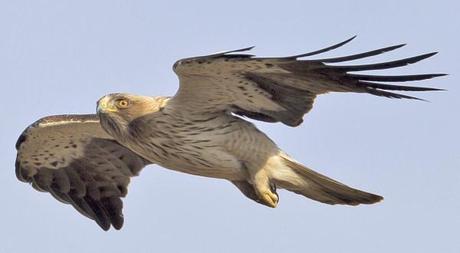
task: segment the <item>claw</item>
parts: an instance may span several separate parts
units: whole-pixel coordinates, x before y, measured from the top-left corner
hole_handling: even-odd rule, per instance
[[[268,206],[274,208],[276,207],[279,199],[277,194],[270,191],[268,191],[261,194],[261,198],[262,202],[263,202]]]

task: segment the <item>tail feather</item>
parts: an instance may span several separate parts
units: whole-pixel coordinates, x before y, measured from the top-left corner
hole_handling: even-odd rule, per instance
[[[332,204],[356,205],[363,204],[372,204],[383,200],[383,197],[352,188],[316,172],[286,157],[282,157],[283,163],[285,165],[285,169],[290,170],[290,172],[279,173],[275,175],[274,179],[277,186],[294,192],[323,203]]]

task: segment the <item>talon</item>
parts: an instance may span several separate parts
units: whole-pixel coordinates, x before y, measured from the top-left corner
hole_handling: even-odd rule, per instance
[[[268,206],[274,208],[277,206],[278,201],[278,197],[276,193],[268,192],[266,192],[261,194],[262,201]]]

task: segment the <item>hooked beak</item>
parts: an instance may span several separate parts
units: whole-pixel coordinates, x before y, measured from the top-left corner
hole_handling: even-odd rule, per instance
[[[97,112],[99,113],[116,112],[118,111],[116,107],[111,103],[109,102],[110,98],[106,96],[105,96],[99,100],[97,104]]]

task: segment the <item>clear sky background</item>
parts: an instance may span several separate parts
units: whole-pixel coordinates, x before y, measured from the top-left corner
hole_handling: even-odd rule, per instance
[[[284,1],[163,1],[0,1],[0,86],[2,90],[0,114],[0,175],[1,199],[0,252],[321,252],[460,252],[460,118],[459,38],[460,22],[458,1]],[[379,73],[396,74],[444,72],[452,75],[415,84],[443,88],[449,91],[415,94],[431,102],[386,99],[362,94],[330,94],[319,97],[301,127],[292,128],[279,124],[256,123],[286,151],[298,160],[322,173],[355,187],[383,195],[386,199],[381,203],[370,206],[349,207],[324,205],[282,190],[278,208],[270,209],[248,200],[231,183],[177,173],[155,166],[146,167],[139,177],[133,179],[125,203],[125,225],[121,231],[104,232],[92,221],[82,216],[73,209],[17,180],[14,173],[15,141],[24,128],[37,119],[46,115],[72,113],[94,113],[97,99],[108,92],[127,92],[151,95],[173,95],[178,86],[177,79],[171,69],[172,64],[179,58],[256,45],[255,54],[267,56],[283,56],[315,50],[358,34],[352,43],[325,56],[339,56],[401,43],[409,43],[405,48],[363,62],[388,60],[434,51],[441,54],[415,65]]]

